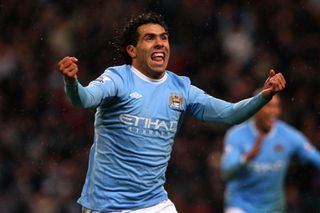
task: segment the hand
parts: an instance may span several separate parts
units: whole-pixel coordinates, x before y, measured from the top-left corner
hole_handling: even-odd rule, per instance
[[[58,62],[59,71],[64,75],[66,82],[71,83],[77,80],[77,74],[79,70],[78,69],[78,64],[77,66],[78,59],[74,57],[71,57],[67,56]]]
[[[244,159],[245,162],[248,162],[255,158],[259,153],[261,149],[261,146],[263,141],[263,137],[261,133],[260,132],[257,138],[255,143],[250,151],[245,154]]]
[[[270,70],[268,79],[265,81],[264,86],[262,92],[263,97],[267,99],[271,99],[272,97],[272,96],[281,91],[284,90],[286,82],[286,81],[282,74],[281,73],[277,73],[277,75],[274,70]]]

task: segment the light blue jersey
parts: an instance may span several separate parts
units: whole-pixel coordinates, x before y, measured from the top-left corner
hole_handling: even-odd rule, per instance
[[[252,98],[233,104],[210,96],[191,84],[189,78],[178,76],[171,72],[167,71],[161,80],[151,80],[129,65],[109,68],[98,78],[84,88],[78,81],[71,84],[66,84],[66,91],[69,98],[74,105],[85,108],[97,108],[95,116],[95,124],[94,141],[90,151],[89,164],[85,182],[81,196],[78,201],[82,205],[87,208],[99,211],[113,211],[145,208],[156,204],[167,199],[167,194],[163,186],[165,182],[165,174],[172,149],[173,140],[186,113],[205,122],[221,122],[229,124],[233,124],[241,122],[249,117],[261,108],[267,101],[260,94]]]
[[[246,164],[242,161],[244,154],[248,152],[256,141],[258,131],[255,126],[254,121],[251,120],[232,128],[227,132],[225,140],[225,148],[222,163],[222,173],[226,180],[226,207],[237,207],[248,213],[266,213],[285,212],[284,181],[290,159],[294,154],[304,162],[312,162],[320,170],[320,154],[308,141],[302,133],[282,121],[277,121],[270,133],[263,138],[263,143],[260,151],[256,158]]]

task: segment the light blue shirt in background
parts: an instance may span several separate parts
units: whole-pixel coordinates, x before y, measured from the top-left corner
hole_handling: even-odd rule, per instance
[[[257,130],[253,120],[251,120],[233,127],[227,132],[224,143],[224,153],[222,161],[222,174],[226,180],[226,198],[225,202],[226,208],[231,207],[236,207],[241,209],[248,213],[266,213],[285,212],[284,181],[288,167],[289,161],[294,154],[300,158],[302,162],[311,162],[320,170],[320,154],[309,142],[305,136],[301,132],[281,121],[276,122],[271,132],[263,138],[263,143],[259,154],[251,161],[245,164],[242,159],[245,153],[250,150],[256,141],[257,135]]]

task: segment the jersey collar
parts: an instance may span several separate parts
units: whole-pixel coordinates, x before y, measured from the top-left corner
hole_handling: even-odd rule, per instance
[[[135,74],[140,78],[145,81],[150,83],[159,84],[163,83],[167,78],[167,72],[165,72],[163,77],[160,79],[154,79],[150,78],[142,73],[134,67],[131,65],[130,67],[134,74]]]

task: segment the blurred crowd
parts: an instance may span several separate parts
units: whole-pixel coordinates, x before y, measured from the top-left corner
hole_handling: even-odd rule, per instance
[[[171,58],[169,69],[178,74],[189,76],[194,84],[214,96],[230,101],[236,101],[251,96],[255,89],[262,86],[271,68],[283,73],[287,80],[287,89],[281,94],[284,109],[282,119],[304,132],[313,144],[320,150],[320,77],[319,73],[320,53],[320,2],[316,0],[263,0],[257,1],[173,0],[95,0],[91,1],[51,0],[1,0],[0,5],[0,184],[0,213],[73,213],[80,212],[80,207],[76,202],[80,194],[87,167],[88,151],[92,143],[94,110],[83,110],[72,107],[64,94],[62,77],[57,71],[57,62],[66,55],[78,57],[80,66],[79,80],[84,84],[97,77],[108,67],[119,64],[114,43],[118,32],[131,15],[146,11],[156,11],[164,15],[169,27],[171,47]],[[220,161],[224,133],[230,126],[214,124],[204,124],[188,117],[176,139],[167,175],[166,187],[170,198],[175,204],[180,213],[222,213],[224,184],[220,177]],[[314,167],[292,160],[286,182],[287,201],[289,212],[320,212],[320,173]]]

